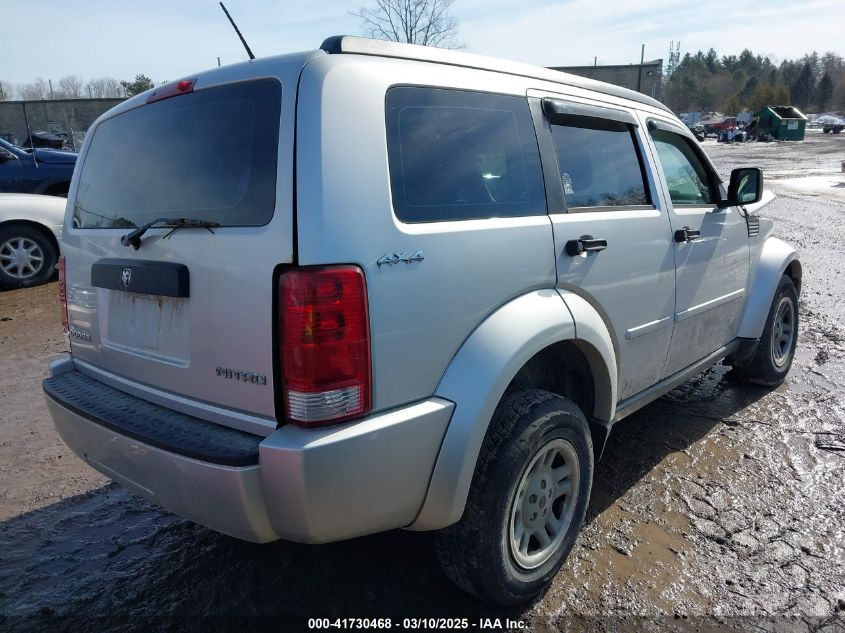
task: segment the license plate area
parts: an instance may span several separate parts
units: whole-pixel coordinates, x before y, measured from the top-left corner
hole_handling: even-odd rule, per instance
[[[190,326],[188,298],[141,294],[98,288],[98,312],[102,346],[114,350],[181,367],[188,367],[190,359]]]

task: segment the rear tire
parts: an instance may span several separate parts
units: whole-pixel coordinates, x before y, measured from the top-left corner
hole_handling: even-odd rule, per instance
[[[460,521],[437,534],[437,551],[444,573],[461,588],[484,600],[506,606],[527,603],[545,591],[572,548],[586,515],[593,475],[593,452],[589,428],[583,413],[572,401],[543,390],[521,389],[506,393],[495,412],[482,445],[463,516]]]
[[[0,289],[14,289],[39,285],[45,283],[53,274],[58,257],[57,249],[45,232],[24,224],[11,224],[0,227]]]
[[[783,275],[780,281],[770,308],[761,338],[754,356],[746,365],[734,368],[731,374],[731,379],[768,386],[777,386],[785,379],[791,367],[797,343],[799,325],[798,304],[798,295],[793,281],[789,276]]]

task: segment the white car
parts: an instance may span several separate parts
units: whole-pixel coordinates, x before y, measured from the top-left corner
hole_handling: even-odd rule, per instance
[[[60,244],[66,199],[54,196],[11,193],[0,193],[0,289],[4,290],[34,286],[46,282],[53,273],[60,253]]]

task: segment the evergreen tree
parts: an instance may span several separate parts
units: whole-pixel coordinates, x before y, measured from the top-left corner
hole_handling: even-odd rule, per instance
[[[154,87],[155,85],[150,78],[142,74],[138,74],[132,82],[126,81],[121,81],[120,83],[126,94],[130,97],[141,93]]]
[[[742,109],[742,101],[738,95],[734,93],[728,100],[725,106],[725,113],[729,115],[735,115],[739,113]]]
[[[812,67],[810,61],[805,61],[798,77],[790,87],[790,92],[792,97],[793,105],[803,108],[808,108],[815,88],[815,80]]]
[[[765,83],[758,83],[758,84],[749,100],[750,109],[755,112],[759,111],[765,106],[773,104],[773,92],[771,87]]]
[[[825,72],[822,77],[819,83],[818,88],[817,104],[822,111],[826,110],[831,101],[833,96],[834,84],[828,72]]]
[[[704,57],[704,62],[708,70],[712,74],[716,74],[719,69],[720,65],[717,53],[712,47]]]
[[[774,88],[771,94],[771,102],[775,105],[789,105],[790,101],[790,93],[788,88],[783,84],[777,84]]]
[[[749,99],[753,93],[759,82],[757,76],[753,75],[747,79],[743,88],[739,91],[739,96],[743,103],[747,103]]]

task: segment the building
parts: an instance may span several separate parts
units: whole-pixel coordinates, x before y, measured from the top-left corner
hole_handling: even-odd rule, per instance
[[[660,100],[662,95],[663,59],[659,59],[638,64],[553,67],[551,69],[602,81],[637,91]]]

